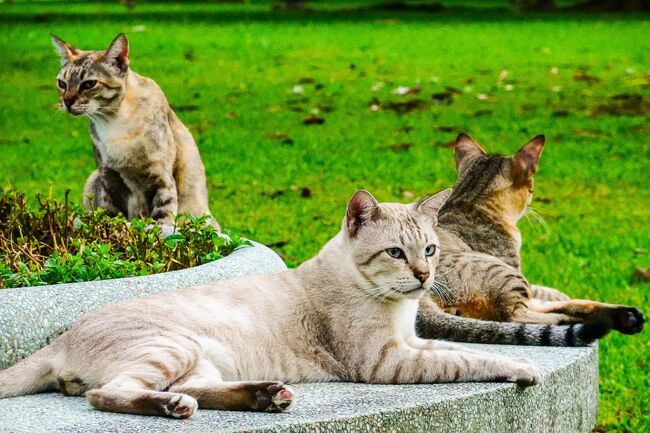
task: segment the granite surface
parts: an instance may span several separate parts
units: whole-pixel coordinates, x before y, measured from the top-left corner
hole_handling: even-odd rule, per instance
[[[514,356],[526,356],[536,362],[544,372],[543,384],[524,389],[508,383],[470,383],[419,385],[370,385],[347,383],[301,384],[293,386],[297,393],[297,402],[290,412],[278,414],[200,410],[191,419],[183,420],[99,412],[90,407],[82,397],[68,397],[52,393],[0,400],[0,433],[64,432],[163,433],[269,432],[278,433],[337,433],[360,432],[412,433],[419,432],[452,433],[583,433],[590,432],[596,421],[598,402],[598,359],[596,347],[570,348],[471,345],[478,348]]]
[[[8,289],[0,290],[0,369],[4,369],[46,345],[48,341],[64,332],[84,313],[107,303],[122,301],[133,298],[215,280],[231,278],[242,275],[279,272],[286,269],[286,265],[276,253],[261,244],[253,243],[253,246],[243,246],[224,258],[193,268],[147,276],[66,284]]]
[[[201,410],[188,420],[106,413],[95,410],[81,397],[66,397],[55,392],[0,400],[0,433],[72,432],[157,433],[214,433],[218,432],[329,433],[365,432],[407,433],[424,432],[447,433],[589,433],[596,422],[598,403],[598,358],[596,346],[578,348],[471,345],[477,348],[517,357],[528,357],[541,367],[544,377],[543,384],[524,389],[508,383],[469,383],[418,385],[371,385],[348,383],[296,384],[297,402],[290,412],[279,414]],[[238,250],[224,259],[191,269],[150,276],[84,283],[0,290],[0,369],[5,368],[38,349],[65,330],[82,314],[101,305],[195,284],[247,274],[278,272],[287,269],[281,259],[267,247],[257,244]]]

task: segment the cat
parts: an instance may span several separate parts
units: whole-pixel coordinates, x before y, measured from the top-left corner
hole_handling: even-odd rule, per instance
[[[57,86],[63,110],[74,116],[84,115],[88,117],[97,168],[88,178],[84,187],[83,204],[86,209],[103,208],[111,216],[121,213],[130,219],[137,217],[151,217],[160,224],[172,225],[175,214],[190,214],[196,216],[210,215],[204,165],[191,134],[169,105],[163,92],[153,80],[138,74],[130,69],[128,40],[124,34],[119,34],[105,51],[82,51],[52,34],[51,39],[61,58],[61,68],[57,77]],[[209,222],[219,230],[219,224],[211,217]]]
[[[414,326],[419,300],[432,283],[440,254],[439,243],[434,230],[436,216],[449,191],[443,191],[421,202],[416,209],[402,204],[378,203],[371,194],[360,189],[350,198],[340,232],[326,244],[316,256],[296,268],[279,274],[248,276],[183,289],[106,306],[85,315],[73,327],[36,353],[0,373],[0,398],[57,389],[68,395],[84,395],[93,407],[105,411],[187,418],[201,408],[279,412],[289,409],[294,400],[294,391],[285,382],[349,381],[388,384],[477,381],[511,381],[528,387],[541,381],[540,370],[532,362],[470,349],[458,344],[417,338]]]
[[[479,342],[504,342],[503,329],[488,323],[481,324],[471,320],[459,320],[440,314],[439,306],[449,313],[471,318],[495,321],[507,321],[548,325],[535,327],[513,324],[508,334],[513,344],[559,345],[580,345],[587,341],[604,335],[610,327],[625,334],[634,334],[643,330],[644,316],[638,309],[627,306],[601,303],[587,300],[572,300],[566,294],[554,289],[530,284],[522,273],[520,256],[521,238],[516,222],[524,215],[532,199],[534,179],[545,140],[543,136],[535,137],[512,156],[489,155],[466,134],[459,134],[455,146],[455,158],[458,175],[452,194],[441,210],[436,230],[441,243],[442,253],[434,286],[434,296],[423,297],[418,323],[419,334],[427,338],[441,338],[458,341]],[[579,336],[572,327],[553,327],[549,325],[580,323],[591,322]]]

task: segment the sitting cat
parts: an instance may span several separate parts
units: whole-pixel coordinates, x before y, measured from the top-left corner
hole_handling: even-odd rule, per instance
[[[82,51],[52,34],[52,41],[61,57],[61,67],[57,80],[62,109],[74,116],[87,115],[91,132],[97,168],[89,177],[84,188],[84,206],[88,209],[96,207],[104,208],[110,216],[120,213],[129,218],[150,216],[161,224],[171,224],[175,214],[209,215],[205,170],[196,145],[190,133],[170,107],[164,94],[155,82],[132,71],[129,67],[129,51],[127,37],[120,33],[106,51]],[[211,224],[218,228],[217,222],[211,219]]]
[[[283,382],[316,381],[351,381],[388,384],[475,381],[510,381],[525,385],[537,384],[541,378],[539,369],[532,363],[466,348],[457,344],[416,338],[414,327],[419,299],[430,288],[440,255],[439,243],[434,230],[437,212],[449,193],[449,189],[422,201],[417,208],[391,203],[378,204],[367,191],[357,191],[349,202],[341,231],[323,247],[319,254],[297,268],[278,274],[249,276],[192,287],[102,307],[85,315],[69,330],[40,351],[0,373],[0,398],[56,389],[71,395],[84,394],[92,406],[105,411],[189,418],[199,407],[229,410],[282,411],[290,407],[295,394]]]
[[[526,211],[531,200],[538,161],[544,146],[544,136],[538,136],[525,145],[514,156],[486,155],[482,148],[467,135],[461,134],[456,140],[455,151],[458,179],[450,197],[441,210],[436,230],[441,243],[442,253],[436,276],[437,296],[423,297],[418,324],[419,334],[427,338],[441,338],[459,341],[484,342],[503,341],[503,328],[496,329],[492,323],[478,324],[471,320],[459,320],[440,314],[439,306],[448,312],[466,317],[495,321],[548,324],[566,324],[590,321],[587,340],[604,334],[610,326],[625,334],[639,333],[643,327],[644,317],[638,309],[628,306],[607,304],[586,300],[574,300],[554,289],[529,284],[521,271],[520,258],[521,236],[516,224]],[[579,345],[581,338],[570,328],[521,326],[512,344]]]

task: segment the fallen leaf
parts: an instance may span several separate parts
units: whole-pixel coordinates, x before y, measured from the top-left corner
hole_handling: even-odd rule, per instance
[[[633,276],[635,280],[646,282],[650,282],[650,268],[636,268],[634,272]]]
[[[409,112],[414,110],[421,109],[425,108],[428,104],[424,100],[416,99],[412,99],[407,101],[401,102],[390,102],[385,106],[389,109],[401,114]]]
[[[474,117],[478,117],[483,116],[490,115],[494,112],[491,110],[483,109],[485,110],[479,110],[473,113]]]
[[[452,140],[448,141],[437,141],[433,143],[434,146],[439,147],[450,148],[454,148],[456,144],[456,142],[455,140]]]
[[[574,81],[585,82],[590,85],[595,85],[601,83],[601,79],[591,74],[585,69],[579,69],[574,72],[573,79]]]
[[[274,199],[282,195],[284,195],[285,191],[286,190],[278,189],[280,190],[276,190],[268,192],[263,192],[263,194],[272,199]]]
[[[322,118],[315,115],[311,115],[309,116],[303,120],[303,124],[308,125],[321,125],[325,123],[325,119]]]
[[[401,192],[402,196],[408,198],[412,198],[414,197],[414,193],[410,191],[406,190],[402,190]]]
[[[194,104],[184,104],[186,105],[173,106],[171,107],[175,110],[173,111],[184,112],[191,112],[199,110],[199,106]]]
[[[583,129],[577,128],[573,128],[572,130],[575,135],[582,136],[597,137],[602,135],[603,133],[602,131],[598,130]]]
[[[234,119],[238,117],[236,113],[232,112],[227,112],[224,116],[225,118],[230,119]]]
[[[497,85],[501,85],[509,75],[509,71],[504,69],[499,73],[497,77],[496,82]]]
[[[419,94],[422,90],[422,88],[418,86],[410,87],[402,86],[398,86],[393,92],[393,94],[404,95],[410,95]]]
[[[409,142],[402,142],[400,143],[394,143],[389,145],[390,148],[397,151],[403,151],[408,150],[411,146],[412,148],[413,143]]]
[[[315,83],[315,79],[311,77],[302,77],[296,82],[299,84],[311,84]]]

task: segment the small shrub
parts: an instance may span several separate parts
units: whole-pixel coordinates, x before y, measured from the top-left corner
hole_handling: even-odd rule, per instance
[[[24,195],[12,189],[0,190],[0,288],[40,285],[116,278],[164,272],[191,267],[222,258],[239,246],[249,242],[228,231],[229,240],[218,235],[215,229],[205,223],[207,217],[180,216],[176,218],[174,233],[166,237],[162,235],[161,228],[155,225],[151,219],[127,221],[123,216],[110,217],[101,209],[90,212],[68,202],[67,194],[64,202],[37,196],[37,206],[32,207],[27,202]]]

